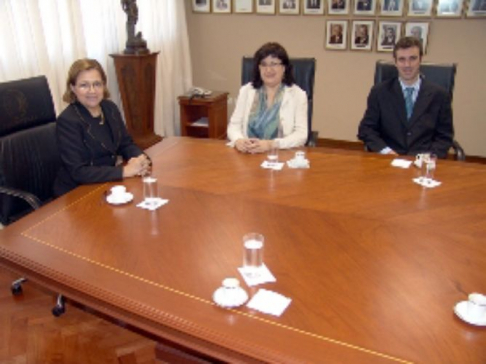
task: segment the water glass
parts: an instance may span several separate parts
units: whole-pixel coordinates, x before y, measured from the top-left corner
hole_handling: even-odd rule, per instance
[[[151,176],[145,176],[147,177],[143,177],[143,184],[144,200],[147,204],[152,206],[156,204],[157,202],[158,196],[157,179]]]
[[[243,267],[247,275],[255,277],[259,275],[260,269],[263,264],[263,254],[264,238],[262,234],[256,233],[249,233],[243,236],[243,242],[244,249],[243,262]]]
[[[278,163],[278,159],[279,147],[278,142],[274,141],[273,141],[270,148],[267,153],[267,163],[269,167],[274,167]]]
[[[434,180],[434,174],[436,169],[437,157],[435,154],[424,154],[422,160],[422,180],[426,185],[430,185]]]

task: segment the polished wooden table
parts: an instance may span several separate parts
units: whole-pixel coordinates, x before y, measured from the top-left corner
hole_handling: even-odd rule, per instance
[[[105,203],[105,193],[114,183],[83,186],[0,231],[0,263],[42,285],[153,335],[160,341],[200,357],[232,362],[381,363],[486,363],[486,328],[469,325],[455,316],[452,307],[473,292],[486,293],[486,166],[447,161],[439,161],[436,176],[443,184],[438,188],[427,190],[411,182],[418,170],[393,168],[388,157],[357,152],[342,152],[317,148],[306,151],[312,167],[306,170],[269,171],[258,167],[265,156],[240,154],[220,141],[170,137],[150,149],[162,197],[170,199],[169,203],[153,213],[136,207],[143,197],[141,179],[128,179],[122,183],[136,196],[133,203],[116,207]],[[292,298],[292,303],[281,317],[274,317],[242,307],[234,310],[222,309],[212,303],[212,294],[225,277],[237,276],[242,257],[242,235],[252,231],[263,233],[266,240],[264,260],[278,281],[260,286]],[[282,151],[280,159],[289,160],[295,151]],[[258,290],[242,284],[251,296]]]

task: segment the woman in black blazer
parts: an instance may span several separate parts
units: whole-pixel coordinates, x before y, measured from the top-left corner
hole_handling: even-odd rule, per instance
[[[79,185],[85,184],[121,180],[125,178],[144,174],[149,172],[150,166],[150,160],[133,142],[126,128],[118,108],[112,101],[108,100],[109,92],[106,86],[107,79],[104,70],[96,60],[90,59],[82,59],[73,63],[69,71],[63,100],[71,104],[59,115],[57,122],[57,141],[62,163],[54,185],[54,195],[59,196],[73,189]],[[116,165],[118,155],[122,156],[126,164]]]

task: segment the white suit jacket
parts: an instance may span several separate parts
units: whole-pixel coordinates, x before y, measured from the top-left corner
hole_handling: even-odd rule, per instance
[[[307,118],[308,106],[306,92],[295,84],[289,87],[284,85],[284,93],[280,109],[280,119],[282,127],[283,138],[274,139],[279,142],[279,146],[283,149],[302,146],[306,143],[308,135],[308,127]],[[229,145],[233,146],[238,139],[244,138],[248,138],[247,134],[250,111],[256,94],[256,90],[250,82],[240,88],[236,106],[227,129],[227,134],[230,141]]]

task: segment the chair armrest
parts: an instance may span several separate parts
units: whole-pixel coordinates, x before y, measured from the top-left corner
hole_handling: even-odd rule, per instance
[[[461,161],[465,161],[466,159],[465,153],[464,150],[460,144],[455,140],[453,140],[453,142],[452,147],[455,153],[456,159],[456,160]]]
[[[3,186],[0,186],[0,193],[10,196],[22,199],[30,205],[34,210],[38,209],[41,205],[41,201],[34,195],[28,192],[16,189]]]
[[[317,145],[318,135],[318,131],[311,131],[311,135],[306,145],[310,147],[316,147]]]

